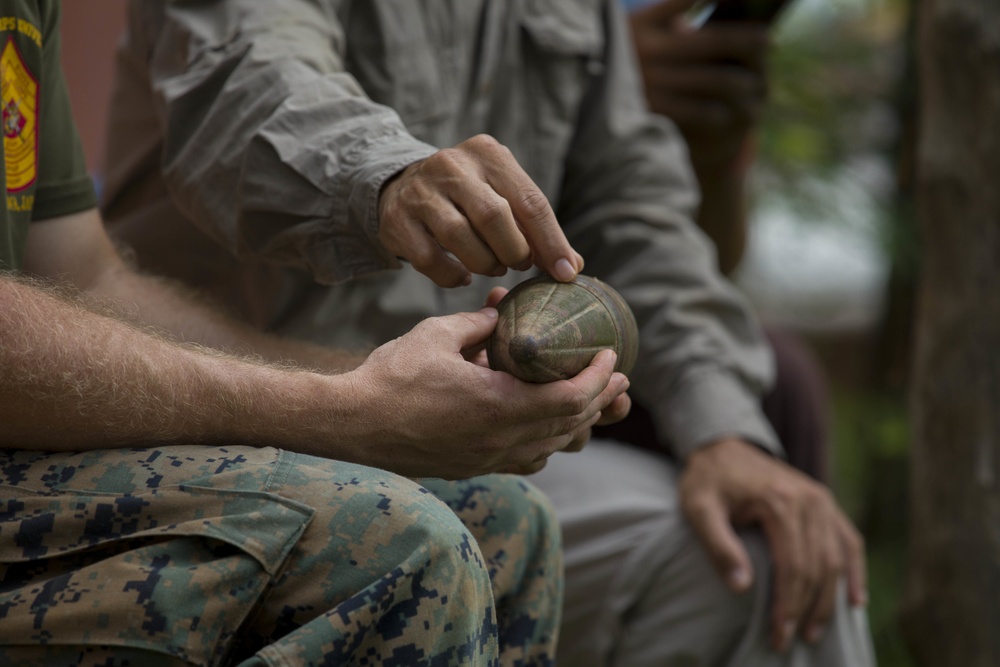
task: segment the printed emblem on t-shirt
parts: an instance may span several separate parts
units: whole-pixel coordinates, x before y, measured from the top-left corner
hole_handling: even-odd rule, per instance
[[[7,41],[0,56],[0,101],[2,105],[3,136],[6,171],[6,186],[8,192],[17,192],[31,186],[37,178],[37,118],[39,98],[39,85],[26,66],[12,35]]]

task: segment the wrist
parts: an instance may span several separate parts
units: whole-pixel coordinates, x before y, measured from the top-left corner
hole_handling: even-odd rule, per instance
[[[204,355],[199,361],[201,380],[198,395],[193,397],[194,405],[204,406],[197,411],[202,418],[196,427],[200,432],[200,440],[215,443],[236,443],[257,446],[277,446],[308,454],[325,455],[325,444],[330,441],[330,424],[340,423],[337,413],[343,404],[334,398],[340,393],[333,388],[340,384],[338,376],[319,375],[310,371],[287,369],[225,356]]]
[[[727,452],[735,448],[740,448],[748,443],[736,437],[729,437],[727,436],[704,444],[692,450],[687,457],[688,462],[695,460],[705,460],[720,456],[724,456]]]
[[[719,460],[730,460],[737,457],[760,455],[769,458],[773,458],[771,454],[762,448],[738,436],[727,436],[706,444],[692,451],[688,456],[686,462],[688,467],[695,465],[701,465],[716,466]]]

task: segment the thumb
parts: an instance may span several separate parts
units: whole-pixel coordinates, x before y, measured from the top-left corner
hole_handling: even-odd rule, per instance
[[[496,326],[498,317],[497,309],[490,307],[484,307],[480,311],[461,313],[437,318],[458,350],[463,350],[481,345],[489,338]]]
[[[741,593],[748,590],[753,580],[753,570],[749,555],[730,522],[726,509],[721,499],[715,496],[705,495],[697,501],[698,511],[688,511],[688,518],[708,553],[718,574],[733,593]]]
[[[660,0],[648,6],[633,13],[633,17],[641,21],[648,21],[665,23],[673,21],[687,12],[697,4],[700,0]]]

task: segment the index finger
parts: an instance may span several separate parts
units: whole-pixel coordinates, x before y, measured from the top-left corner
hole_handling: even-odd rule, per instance
[[[507,200],[515,220],[528,243],[536,266],[561,281],[570,282],[583,268],[583,259],[570,245],[545,195],[523,170],[510,153],[504,149],[506,153],[501,159],[490,162],[487,167],[486,180],[500,196]]]

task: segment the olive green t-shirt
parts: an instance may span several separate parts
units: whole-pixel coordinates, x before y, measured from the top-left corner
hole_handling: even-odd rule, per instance
[[[6,186],[6,197],[0,211],[0,271],[19,269],[24,252],[28,226],[31,222],[78,212],[96,206],[96,199],[91,180],[87,172],[80,142],[72,119],[68,95],[60,64],[59,14],[61,5],[55,0],[3,0],[0,4],[0,103],[2,109],[3,159],[0,163],[0,177]]]

